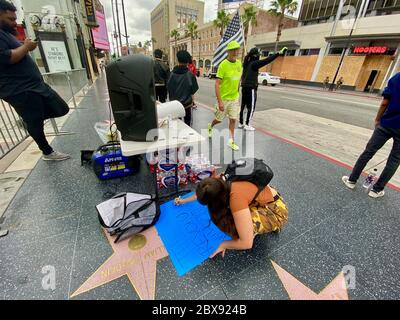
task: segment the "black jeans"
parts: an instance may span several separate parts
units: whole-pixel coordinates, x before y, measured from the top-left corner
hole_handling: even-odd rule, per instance
[[[362,153],[357,161],[349,178],[349,181],[356,182],[360,176],[363,170],[371,158],[375,155],[378,150],[382,148],[387,141],[392,138],[394,140],[392,149],[384,169],[378,180],[373,187],[374,191],[378,192],[382,191],[393,176],[400,165],[400,129],[386,128],[379,126],[375,130],[366,147],[365,151]]]
[[[256,107],[257,97],[257,89],[252,88],[248,87],[242,87],[242,100],[240,114],[240,124],[244,124],[249,125],[254,113]],[[245,124],[244,122],[244,111],[246,107],[247,109],[247,116]]]
[[[69,112],[69,108],[67,104],[54,90],[49,87],[48,92],[41,94],[31,91],[27,91],[17,95],[5,98],[4,100],[8,102],[15,110],[22,119],[26,123],[28,132],[37,144],[40,150],[46,155],[51,154],[53,150],[46,139],[44,131],[44,120],[64,116]]]
[[[157,86],[155,87],[156,95],[156,100],[160,101],[161,103],[165,103],[167,98],[168,93],[167,91],[167,87],[164,85],[160,85],[162,86]]]
[[[185,109],[185,115],[184,120],[185,124],[186,124],[191,127],[192,125],[192,107],[188,107],[186,108]]]

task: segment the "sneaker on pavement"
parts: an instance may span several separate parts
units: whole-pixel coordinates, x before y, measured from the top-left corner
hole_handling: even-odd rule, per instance
[[[43,160],[48,161],[61,161],[66,160],[70,158],[70,155],[62,153],[57,151],[54,151],[48,155],[43,155],[42,158]]]
[[[245,125],[247,126],[244,126],[244,129],[247,131],[255,131],[255,128],[249,125]]]
[[[238,126],[239,129],[243,129],[245,126],[243,124],[239,123]]]
[[[208,137],[211,138],[212,138],[212,128],[213,130],[212,125],[210,122],[208,125]]]
[[[230,147],[233,151],[237,151],[239,150],[239,146],[235,144],[233,140],[231,138],[228,143],[228,147]]]
[[[373,198],[378,198],[383,197],[385,193],[384,190],[383,190],[379,192],[372,190],[368,193],[368,197],[369,196]]]
[[[350,189],[354,189],[356,185],[356,183],[354,182],[349,181],[349,177],[347,176],[343,176],[342,179],[343,183]]]

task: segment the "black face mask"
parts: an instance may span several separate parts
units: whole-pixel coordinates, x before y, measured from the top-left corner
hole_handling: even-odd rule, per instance
[[[10,33],[15,36],[17,35],[17,30],[14,28],[8,25],[0,23],[0,29],[6,32]]]

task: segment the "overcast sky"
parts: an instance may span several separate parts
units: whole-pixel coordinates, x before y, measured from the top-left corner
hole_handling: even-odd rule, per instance
[[[139,41],[143,43],[147,40],[151,40],[151,34],[150,13],[160,2],[160,0],[124,0],[128,34],[130,36],[129,41],[132,44],[137,44]],[[216,19],[218,0],[205,0],[205,22],[206,22]],[[104,6],[107,19],[107,24],[109,35],[114,29],[113,24],[111,4],[111,0],[100,0]],[[122,11],[121,9],[119,13],[121,24],[121,33],[124,34],[124,29]],[[265,0],[265,7],[267,7],[270,0]],[[119,3],[122,3],[122,0],[118,0]],[[124,37],[122,42],[125,43]],[[297,1],[301,3],[302,0]]]

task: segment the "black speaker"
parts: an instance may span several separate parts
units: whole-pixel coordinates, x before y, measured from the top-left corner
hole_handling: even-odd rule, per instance
[[[153,59],[141,54],[129,55],[131,56],[122,57],[109,64],[106,69],[107,81],[110,100],[115,122],[121,134],[124,141],[153,141],[157,139],[155,133],[147,138],[148,130],[157,129],[158,125],[156,106],[154,78],[154,64]]]

